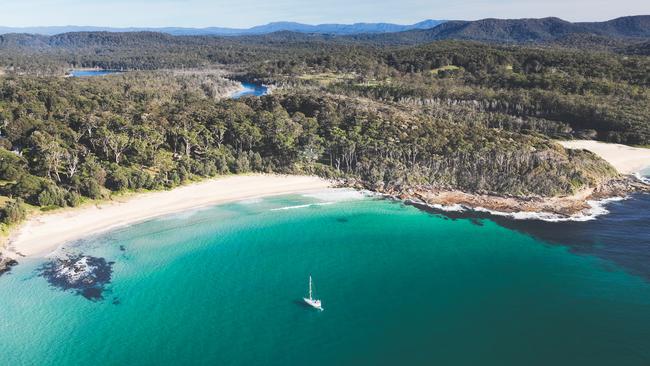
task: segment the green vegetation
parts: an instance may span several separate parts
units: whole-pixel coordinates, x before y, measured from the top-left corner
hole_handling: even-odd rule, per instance
[[[430,73],[434,75],[438,75],[445,72],[452,72],[461,69],[460,67],[453,65],[445,65],[447,66],[443,66],[436,68],[430,70]],[[512,66],[510,66],[511,70]]]
[[[286,33],[255,37],[175,37],[152,33],[83,33],[50,37],[14,35],[0,39],[0,63],[8,72],[0,81],[0,194],[10,198],[4,209],[6,219],[21,218],[15,207],[18,200],[43,208],[75,206],[87,198],[101,199],[117,191],[170,188],[192,179],[232,173],[261,172],[304,173],[353,178],[372,188],[405,188],[417,186],[519,196],[569,194],[586,187],[594,187],[617,175],[607,163],[585,151],[568,151],[552,142],[550,138],[591,138],[637,145],[650,145],[650,57],[579,51],[557,47],[498,46],[468,42],[445,41],[410,47],[389,47],[352,38],[299,35]],[[233,83],[210,71],[192,72],[187,67],[209,70],[218,65],[240,79],[277,85],[272,96],[236,100],[217,99]],[[64,71],[72,66],[149,70],[93,79],[62,78]]]

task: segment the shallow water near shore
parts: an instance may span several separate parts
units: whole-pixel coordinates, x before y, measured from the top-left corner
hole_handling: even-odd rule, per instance
[[[0,364],[51,365],[172,365],[181,364],[204,365],[539,365],[560,364],[583,365],[650,365],[650,281],[621,263],[602,255],[576,250],[582,229],[558,225],[542,230],[575,230],[564,243],[486,218],[452,218],[426,212],[395,202],[339,190],[311,195],[297,195],[250,200],[167,216],[77,242],[61,252],[104,258],[112,264],[111,281],[104,286],[101,300],[93,302],[73,291],[62,291],[39,275],[44,260],[27,260],[0,279]],[[314,277],[315,295],[323,301],[323,313],[303,305],[309,274]],[[614,245],[619,236],[598,236],[599,245]],[[645,230],[632,223],[626,230]],[[640,201],[630,200],[617,203],[624,206]]]

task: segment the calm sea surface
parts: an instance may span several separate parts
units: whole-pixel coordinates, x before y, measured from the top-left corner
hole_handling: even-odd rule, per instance
[[[92,301],[72,290],[61,290],[41,275],[44,260],[26,260],[0,279],[0,365],[485,365],[650,365],[650,286],[648,222],[650,201],[646,195],[609,205],[612,214],[587,223],[546,223],[475,217],[449,217],[397,203],[343,191],[313,195],[297,195],[246,201],[164,217],[75,243],[59,254],[93,256],[112,264],[111,281],[102,288],[101,299]],[[323,301],[323,313],[302,304],[310,274],[314,277],[315,295]],[[636,253],[645,260],[630,260]]]

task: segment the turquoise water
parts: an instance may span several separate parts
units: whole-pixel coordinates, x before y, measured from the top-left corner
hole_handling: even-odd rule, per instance
[[[102,301],[93,302],[71,292],[52,288],[37,272],[40,261],[23,262],[0,280],[0,365],[530,365],[650,365],[650,284],[611,262],[593,256],[574,254],[565,246],[551,244],[485,220],[451,220],[393,202],[338,193],[313,196],[296,195],[241,202],[160,218],[77,243],[67,251],[100,256],[115,262],[113,276]],[[323,313],[302,305],[309,274],[313,274],[316,296],[323,300]]]

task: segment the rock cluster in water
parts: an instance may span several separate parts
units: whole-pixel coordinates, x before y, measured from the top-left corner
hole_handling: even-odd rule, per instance
[[[44,277],[53,287],[59,288],[65,291],[71,290],[80,295],[92,301],[98,301],[103,299],[103,295],[106,285],[110,283],[112,274],[112,266],[115,262],[108,262],[103,258],[82,255],[70,255],[64,258],[57,258],[44,264],[39,268],[40,276]]]

